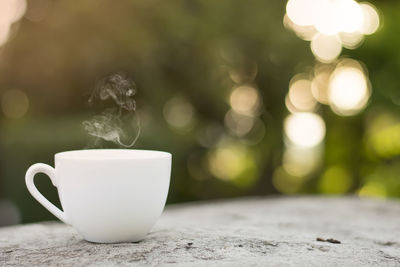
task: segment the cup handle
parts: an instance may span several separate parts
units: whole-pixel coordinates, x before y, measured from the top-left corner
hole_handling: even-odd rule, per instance
[[[42,163],[38,163],[33,165],[27,170],[25,178],[26,185],[29,191],[34,198],[54,215],[64,223],[69,224],[65,213],[59,209],[53,204],[49,201],[39,192],[34,183],[34,176],[38,173],[43,173],[47,175],[50,179],[55,187],[57,187],[57,182],[54,168],[48,165]]]

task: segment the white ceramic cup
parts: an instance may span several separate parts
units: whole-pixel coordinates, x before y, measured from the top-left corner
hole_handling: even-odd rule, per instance
[[[63,152],[55,154],[55,168],[45,164],[40,163],[32,165],[27,171],[25,179],[27,187],[32,196],[53,214],[63,222],[72,226],[88,241],[101,243],[136,242],[143,239],[155,223],[163,211],[168,193],[171,168],[171,154],[166,152],[143,150],[113,149],[94,149]],[[63,212],[45,198],[36,188],[33,181],[35,174],[41,172],[47,174],[58,191]]]

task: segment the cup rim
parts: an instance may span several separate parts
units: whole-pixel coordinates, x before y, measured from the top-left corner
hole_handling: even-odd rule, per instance
[[[154,159],[171,158],[171,153],[162,151],[152,150],[130,149],[84,149],[80,150],[74,150],[59,152],[55,154],[55,159],[58,160],[62,159],[73,160],[88,160],[92,161],[101,160],[147,160]]]

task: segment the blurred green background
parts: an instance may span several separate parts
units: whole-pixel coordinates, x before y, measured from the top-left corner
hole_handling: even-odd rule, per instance
[[[285,22],[286,0],[213,1],[206,0],[142,1],[83,0],[78,3],[72,1],[30,0],[14,23],[9,22],[10,32],[5,36],[5,26],[0,27],[0,106],[0,225],[54,219],[27,191],[24,180],[25,171],[33,163],[41,162],[53,165],[53,157],[56,152],[85,148],[89,138],[82,130],[81,123],[94,114],[86,102],[96,81],[111,73],[123,71],[135,81],[137,86],[137,109],[142,122],[142,132],[134,148],[170,151],[173,155],[173,167],[168,203],[256,195],[287,194],[354,194],[362,196],[400,197],[400,93],[399,84],[400,62],[400,1],[370,1],[379,10],[380,24],[375,34],[367,35],[357,49],[343,49],[338,58],[317,61],[318,51],[311,51],[309,42],[302,40]],[[370,96],[359,110],[345,112],[330,102],[312,100],[312,110],[300,110],[317,115],[310,122],[299,120],[295,129],[285,133],[285,119],[299,111],[291,110],[287,95],[296,74],[308,75],[305,80],[317,77],[318,68],[336,68],[344,57],[358,63],[370,85]],[[59,203],[56,190],[46,176],[39,174],[35,180],[40,191],[54,203]],[[12,12],[3,5],[20,1],[8,0],[1,4],[0,13]]]

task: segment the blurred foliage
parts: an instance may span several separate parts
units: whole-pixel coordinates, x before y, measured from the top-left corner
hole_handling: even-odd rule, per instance
[[[0,59],[0,95],[15,88],[25,93],[29,101],[28,112],[18,119],[2,114],[0,137],[1,166],[0,179],[0,199],[11,199],[21,211],[23,223],[48,219],[53,217],[33,199],[25,188],[24,173],[32,163],[41,162],[53,165],[53,155],[61,151],[85,148],[89,138],[82,132],[81,123],[94,113],[86,103],[96,80],[116,71],[123,71],[135,80],[138,89],[137,96],[138,111],[142,120],[142,133],[135,148],[170,151],[173,155],[173,169],[168,203],[239,196],[275,194],[280,192],[337,194],[356,193],[369,196],[400,197],[400,93],[398,89],[400,66],[400,38],[397,34],[400,23],[400,1],[379,1],[373,2],[383,15],[383,26],[376,34],[367,37],[363,45],[355,50],[345,50],[342,54],[363,61],[368,69],[373,91],[369,105],[365,111],[354,117],[340,117],[325,106],[321,109],[327,128],[321,166],[300,184],[295,176],[289,181],[294,189],[285,191],[273,184],[273,176],[279,175],[283,152],[282,123],[288,112],[284,104],[290,78],[296,73],[306,71],[314,62],[308,43],[301,40],[282,25],[286,1],[229,1],[225,0],[213,1],[184,0],[168,1],[105,1],[85,0],[78,2],[41,0],[42,7],[40,19],[24,18],[12,27],[15,33],[1,49]],[[244,67],[255,63],[256,67],[248,81],[245,75],[240,76],[242,85],[248,83],[257,88],[261,101],[257,121],[259,129],[240,136],[234,134],[225,127],[226,113],[230,110],[229,97],[235,84],[233,76]],[[38,175],[37,183],[40,190],[53,202],[58,203],[57,192],[45,176]],[[35,6],[37,1],[29,1],[27,15]],[[16,96],[12,108],[21,104]],[[3,113],[9,109],[2,103]]]

